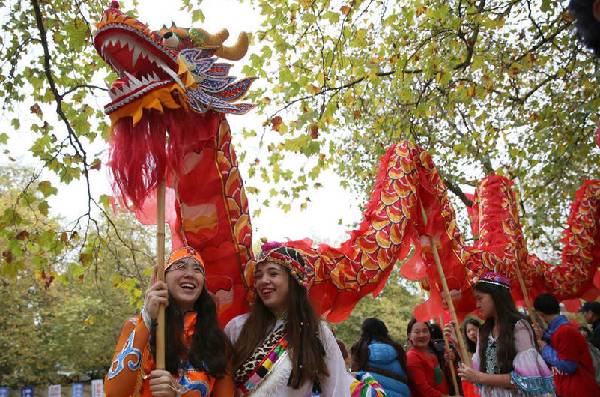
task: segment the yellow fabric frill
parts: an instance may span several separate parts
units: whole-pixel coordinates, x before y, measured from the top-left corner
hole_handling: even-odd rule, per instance
[[[141,119],[144,109],[152,110],[156,110],[162,113],[164,108],[171,109],[177,109],[183,106],[185,107],[185,99],[183,105],[177,102],[172,95],[173,91],[178,91],[181,98],[185,98],[186,96],[184,91],[178,84],[174,83],[168,86],[151,91],[139,99],[120,108],[109,115],[113,126],[115,125],[118,120],[127,117],[131,117],[134,127]]]

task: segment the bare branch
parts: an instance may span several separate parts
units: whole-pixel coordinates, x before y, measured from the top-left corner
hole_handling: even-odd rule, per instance
[[[109,92],[108,91],[108,89],[94,85],[86,84],[82,84],[72,87],[64,92],[64,93],[60,94],[60,98],[62,99],[73,92],[79,89],[102,90],[101,91]]]

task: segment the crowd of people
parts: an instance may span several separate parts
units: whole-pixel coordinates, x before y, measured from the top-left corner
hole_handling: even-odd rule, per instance
[[[531,396],[600,396],[595,358],[600,357],[600,302],[588,302],[582,306],[582,313],[593,329],[588,329],[588,338],[580,327],[561,314],[559,303],[552,294],[541,294],[533,303],[535,314],[546,326],[538,326],[517,309],[511,295],[509,280],[497,273],[484,273],[473,287],[480,319],[466,318],[460,330],[466,341],[469,358],[461,357],[456,347],[457,336],[451,324],[442,330],[439,325],[413,319],[407,324],[407,349],[390,337],[386,325],[378,318],[368,318],[362,323],[360,339],[350,348],[350,355],[313,309],[307,294],[315,272],[299,250],[276,244],[264,246],[254,270],[255,301],[249,313],[233,318],[223,330],[218,325],[216,304],[206,288],[204,262],[190,246],[174,251],[165,265],[165,282],[155,281],[146,294],[144,307],[138,316],[125,322],[105,384],[106,396],[113,397],[141,395],[147,397],[270,396],[344,396],[365,395],[399,397],[481,396],[486,397]],[[156,322],[160,305],[166,305],[166,369],[156,369]]]

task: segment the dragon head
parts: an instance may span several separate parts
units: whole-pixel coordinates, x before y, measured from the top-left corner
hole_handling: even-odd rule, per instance
[[[234,46],[226,46],[222,44],[228,37],[228,30],[222,30],[216,34],[210,34],[202,29],[177,27],[173,24],[170,28],[164,27],[158,31],[151,31],[147,25],[120,11],[118,1],[112,1],[110,7],[105,10],[94,35],[94,45],[99,54],[112,68],[118,74],[118,78],[113,82],[109,92],[112,101],[105,106],[105,112],[115,121],[125,116],[133,116],[134,124],[139,120],[143,109],[177,108],[186,103],[195,110],[201,112],[211,109],[218,111],[234,113],[243,113],[252,107],[246,104],[229,104],[244,95],[253,79],[245,79],[233,85],[234,78],[227,75],[230,65],[214,63],[218,57],[230,60],[240,60],[247,51],[249,42],[247,34],[242,32]]]

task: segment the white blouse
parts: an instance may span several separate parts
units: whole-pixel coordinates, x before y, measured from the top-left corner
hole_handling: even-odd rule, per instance
[[[354,379],[346,368],[340,349],[332,332],[325,322],[321,322],[319,337],[325,351],[325,363],[330,376],[320,380],[321,396],[327,397],[350,396],[350,386]],[[298,390],[287,386],[288,379],[291,373],[292,365],[287,352],[278,359],[270,373],[249,396],[256,397],[311,397],[313,384],[307,381]],[[225,327],[225,332],[232,344],[236,342],[249,314],[243,314],[232,319]],[[275,327],[279,326],[281,320],[277,321]]]

